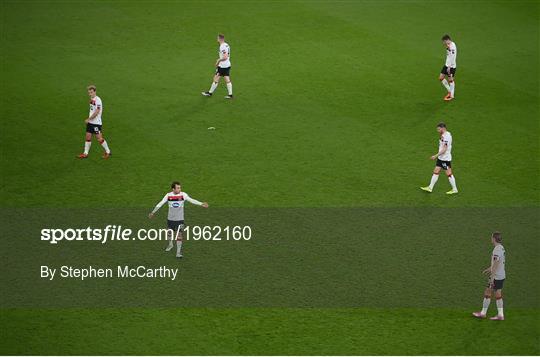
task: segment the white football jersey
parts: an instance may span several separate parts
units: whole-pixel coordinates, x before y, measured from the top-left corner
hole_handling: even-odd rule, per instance
[[[499,261],[498,267],[497,267],[496,271],[492,272],[492,275],[495,280],[500,280],[505,279],[506,275],[505,274],[505,251],[504,247],[500,244],[498,244],[494,247],[492,255],[492,261]]]
[[[457,64],[456,65],[457,51],[457,47],[455,43],[451,42],[449,46],[448,45],[446,50],[447,52],[445,66],[449,68],[456,68]]]
[[[447,148],[446,152],[441,155],[438,156],[438,159],[442,161],[450,161],[452,160],[452,156],[451,152],[452,148],[452,136],[450,132],[446,131],[443,135],[441,135],[439,142],[439,153],[444,147],[444,145],[447,145]]]
[[[168,220],[175,221],[184,221],[184,202],[187,201],[193,204],[201,206],[202,202],[196,200],[190,197],[187,193],[183,192],[176,194],[171,191],[165,195],[161,201],[156,205],[152,213],[156,213],[165,203],[168,203],[169,208],[168,215]]]
[[[102,120],[103,106],[100,97],[96,96],[95,97],[90,99],[90,107],[89,116],[90,116],[99,108],[99,112],[95,118],[89,121],[89,123],[98,125],[102,125]]]
[[[228,56],[228,59],[219,63],[218,66],[222,68],[226,68],[231,67],[230,56],[230,48],[228,44],[224,42],[224,43],[221,44],[219,48],[219,58],[222,59],[223,59],[225,54],[229,55]]]

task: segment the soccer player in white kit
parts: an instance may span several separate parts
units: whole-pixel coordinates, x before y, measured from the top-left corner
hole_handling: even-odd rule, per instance
[[[228,94],[225,98],[228,99],[233,99],[232,83],[230,79],[230,71],[231,67],[230,56],[230,47],[225,41],[225,37],[223,34],[219,34],[217,38],[219,45],[219,57],[215,63],[216,71],[209,91],[203,92],[201,94],[208,97],[212,96],[219,83],[220,77],[223,77],[226,83]]]
[[[86,127],[86,131],[84,151],[83,153],[78,155],[77,158],[84,159],[88,157],[89,152],[91,145],[92,135],[94,135],[105,151],[104,155],[101,157],[104,159],[110,158],[111,152],[106,141],[103,137],[102,132],[102,119],[103,107],[101,99],[96,93],[96,85],[91,85],[87,87],[88,94],[90,98],[90,109],[88,118],[85,119]]]
[[[436,160],[436,164],[433,173],[429,186],[421,187],[421,190],[431,193],[435,185],[438,180],[441,169],[444,169],[452,188],[453,189],[445,193],[449,195],[459,193],[456,184],[455,177],[453,176],[451,164],[452,156],[451,152],[452,148],[452,135],[447,129],[445,123],[439,123],[437,126],[437,130],[440,135],[439,142],[439,149],[438,153],[430,157],[431,160]]]
[[[454,99],[455,83],[454,79],[456,71],[456,67],[457,49],[456,45],[451,39],[449,35],[444,35],[442,38],[443,43],[446,48],[446,59],[445,64],[440,72],[439,79],[444,87],[447,89],[448,94],[444,98],[445,101],[450,101]]]
[[[153,218],[155,213],[167,202],[169,207],[167,225],[169,230],[168,233],[168,238],[169,242],[166,251],[170,251],[173,247],[173,232],[176,232],[176,239],[177,245],[176,258],[182,258],[182,231],[184,227],[184,202],[187,201],[193,204],[207,208],[208,208],[208,203],[199,201],[192,198],[186,193],[181,191],[181,186],[180,182],[176,181],[171,184],[172,191],[167,193],[159,203],[155,207],[149,215],[149,218]]]
[[[481,319],[485,318],[491,301],[492,292],[495,292],[496,303],[498,312],[496,316],[490,318],[490,320],[504,320],[502,289],[506,277],[505,270],[505,250],[502,244],[502,236],[500,232],[494,232],[491,237],[491,240],[494,247],[491,258],[491,265],[483,271],[483,273],[489,275],[488,285],[485,290],[482,310],[478,312],[474,312],[473,316]]]

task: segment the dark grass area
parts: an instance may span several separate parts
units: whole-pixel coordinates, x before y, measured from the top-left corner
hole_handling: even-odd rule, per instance
[[[40,240],[41,228],[83,227],[104,228],[105,224],[136,230],[140,228],[160,228],[165,225],[164,214],[151,221],[144,210],[97,209],[1,210],[3,225],[10,225],[13,230],[6,233],[0,244],[6,266],[0,274],[2,283],[11,288],[2,295],[2,306],[9,307],[332,307],[440,307],[466,307],[478,304],[487,279],[480,272],[490,264],[491,245],[488,231],[494,227],[504,232],[508,274],[505,290],[508,307],[538,308],[539,282],[531,272],[539,270],[537,233],[540,229],[538,208],[314,208],[236,209],[216,208],[212,210],[191,208],[188,224],[202,226],[250,226],[251,239],[237,241],[223,233],[213,233],[219,240],[197,240],[193,229],[184,245],[184,260],[175,259],[174,251],[164,253],[165,241],[110,241],[106,243],[83,241],[61,241],[55,245]],[[179,269],[177,279],[117,279],[118,266]],[[96,279],[59,278],[62,265],[77,268],[111,268],[112,278]],[[40,278],[40,268],[45,265],[58,271],[53,281]]]

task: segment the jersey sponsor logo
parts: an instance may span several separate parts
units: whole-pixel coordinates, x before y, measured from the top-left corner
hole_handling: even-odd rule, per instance
[[[183,201],[184,199],[182,195],[178,195],[180,196],[170,196],[168,197],[168,201]]]
[[[175,208],[176,208],[180,207],[180,203],[178,202],[173,202],[171,206]]]

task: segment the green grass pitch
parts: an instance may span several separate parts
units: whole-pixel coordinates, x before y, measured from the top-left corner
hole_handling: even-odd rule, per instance
[[[89,2],[1,1],[0,46],[1,70],[1,186],[2,258],[0,320],[2,354],[202,354],[337,354],[540,355],[539,229],[539,1],[484,1],[468,2],[418,1],[207,1],[93,1]],[[164,208],[153,222],[144,217],[177,178],[192,197],[209,201],[211,209],[186,208],[191,224],[233,221],[254,226],[254,239],[246,244],[187,242],[185,260],[178,263],[156,243],[97,246],[91,244],[50,246],[38,241],[39,228],[52,224],[85,224],[86,220],[158,227],[165,221]],[[40,263],[78,263],[180,265],[182,278],[177,282],[45,282],[35,278]],[[470,313],[480,307],[484,282],[479,273],[489,262],[489,233],[498,228],[505,236],[508,278],[505,286],[506,322],[472,320]],[[101,159],[101,147],[94,140],[89,159],[78,161],[74,156],[82,151],[87,102],[85,86],[94,82],[104,103],[104,133],[114,155],[108,162]],[[437,150],[436,123],[445,121],[454,137],[453,166],[460,194],[447,198],[448,181],[442,176],[431,195],[417,189],[428,183],[434,163],[427,158]],[[224,32],[230,45],[235,100],[226,102],[223,83],[211,99],[199,95],[210,86],[217,50],[216,33]],[[445,91],[437,79],[445,57],[440,37],[448,32],[459,46],[455,101],[443,102]]]

